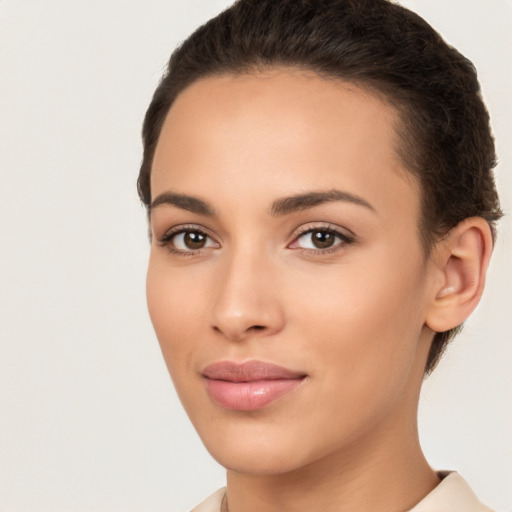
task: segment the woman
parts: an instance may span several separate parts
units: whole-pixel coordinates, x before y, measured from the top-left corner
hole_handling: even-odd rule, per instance
[[[151,242],[147,289],[150,315],[174,384],[189,417],[212,456],[227,469],[227,487],[214,494],[195,511],[368,510],[486,510],[459,475],[433,471],[419,445],[416,416],[421,383],[481,297],[494,237],[494,225],[501,215],[492,173],[496,154],[473,65],[448,45],[418,16],[385,0],[329,0],[323,1],[241,0],[192,34],[175,53],[149,107],[144,124],[144,157],[138,182],[140,195],[149,212]]]

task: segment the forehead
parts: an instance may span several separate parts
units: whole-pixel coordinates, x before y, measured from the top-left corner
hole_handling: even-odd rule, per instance
[[[410,213],[418,207],[418,190],[411,174],[405,169],[397,152],[399,140],[394,129],[399,120],[398,113],[378,95],[355,85],[321,77],[317,74],[296,69],[277,68],[246,75],[228,75],[209,77],[194,83],[180,94],[170,110],[163,126],[153,162],[151,185],[153,197],[169,188],[203,195],[226,187],[247,199],[258,190],[265,196],[293,194],[307,189],[342,188],[359,195],[363,192],[379,205],[383,199],[397,199]]]

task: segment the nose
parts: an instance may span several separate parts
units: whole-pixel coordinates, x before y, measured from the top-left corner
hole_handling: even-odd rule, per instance
[[[283,328],[285,319],[281,301],[278,276],[279,270],[263,256],[247,251],[243,253],[234,254],[223,261],[216,278],[211,323],[213,330],[232,341],[239,341],[249,338],[264,337],[277,333]]]

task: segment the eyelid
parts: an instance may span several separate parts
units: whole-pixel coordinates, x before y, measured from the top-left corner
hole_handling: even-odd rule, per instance
[[[356,236],[351,230],[325,222],[321,223],[312,223],[314,222],[300,226],[291,236],[293,237],[291,242],[287,244],[288,248],[306,253],[311,253],[317,255],[325,254],[340,250],[356,241]],[[155,237],[159,246],[167,248],[171,253],[183,256],[194,256],[202,254],[204,252],[221,246],[217,239],[217,237],[211,234],[210,230],[199,224],[183,224],[174,226],[167,230],[159,237]],[[341,240],[333,246],[325,248],[315,248],[293,247],[302,236],[316,231],[323,231],[331,233]],[[178,235],[187,232],[194,232],[199,233],[209,238],[216,245],[213,247],[203,247],[196,249],[182,250],[173,246],[171,242]]]
[[[313,221],[304,224],[297,228],[293,231],[291,236],[295,238],[305,233],[317,230],[324,230],[333,232],[337,233],[341,236],[352,239],[355,239],[356,237],[355,233],[349,229],[345,227],[339,226],[329,222],[321,221]]]
[[[356,235],[351,230],[334,225],[330,223],[308,223],[307,225],[303,225],[292,235],[293,237],[292,242],[289,243],[287,247],[292,249],[315,254],[324,254],[337,251],[355,242],[356,240]],[[290,247],[294,244],[302,237],[307,234],[317,231],[323,231],[331,233],[342,241],[335,245],[324,249],[316,248],[316,249],[296,247]]]
[[[177,225],[165,231],[164,234],[157,238],[157,242],[160,247],[166,247],[171,253],[182,256],[195,256],[216,247],[205,247],[197,249],[183,250],[178,249],[172,246],[171,242],[177,235],[188,232],[193,232],[200,233],[214,242],[217,247],[220,247],[220,244],[215,237],[211,234],[209,230],[203,226],[196,224],[183,224],[181,225]]]

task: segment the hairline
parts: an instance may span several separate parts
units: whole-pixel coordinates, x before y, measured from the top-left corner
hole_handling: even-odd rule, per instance
[[[349,78],[302,63],[289,63],[284,61],[262,62],[257,60],[252,63],[246,63],[242,66],[226,67],[211,71],[206,71],[191,80],[175,92],[167,106],[166,111],[161,113],[161,121],[157,127],[157,134],[151,156],[148,177],[150,196],[146,205],[149,222],[150,216],[151,194],[151,187],[150,182],[152,173],[154,157],[165,122],[172,108],[181,95],[195,84],[217,77],[248,77],[268,74],[274,72],[286,72],[295,73],[300,72],[304,75],[312,77],[318,77],[331,83],[336,86],[362,94],[371,99],[375,99],[385,104],[393,115],[393,130],[395,137],[395,144],[394,151],[402,166],[395,171],[418,191],[420,204],[417,229],[419,238],[422,245],[425,259],[427,261],[435,244],[440,239],[428,225],[426,212],[425,195],[426,191],[421,179],[421,173],[416,171],[411,154],[411,147],[416,146],[417,151],[419,143],[414,140],[414,133],[406,127],[410,122],[411,106],[404,101],[393,100],[392,96],[385,92],[386,81],[380,80],[372,80],[366,77],[361,79]]]

